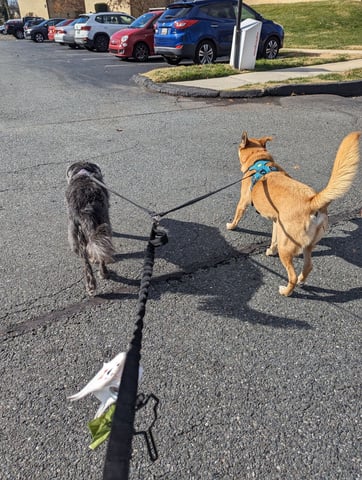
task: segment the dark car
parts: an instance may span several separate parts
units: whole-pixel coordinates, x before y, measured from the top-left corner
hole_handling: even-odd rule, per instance
[[[23,28],[24,32],[29,28],[33,27],[39,24],[46,19],[42,18],[39,18],[37,19],[28,20],[24,23]],[[25,34],[24,35],[25,37]]]
[[[5,24],[4,33],[8,35],[13,34],[16,38],[20,39],[24,38],[23,29],[23,21],[20,19],[12,19],[5,22]]]
[[[27,16],[22,19],[14,19],[8,20],[5,24],[4,34],[10,34],[14,35],[17,39],[23,39],[24,37],[24,26],[26,22],[34,20],[38,21],[42,21],[45,19],[41,17]]]
[[[112,35],[109,42],[109,52],[122,59],[127,59],[132,57],[137,61],[143,62],[148,60],[149,56],[154,55],[154,27],[157,20],[163,12],[163,10],[153,10],[143,14],[131,23],[127,29],[120,30]]]
[[[157,22],[154,40],[155,46],[155,53],[162,55],[169,64],[177,65],[183,59],[190,59],[198,64],[213,63],[217,57],[230,55],[234,29],[236,23],[238,0],[196,0],[192,1],[186,0],[169,5]],[[243,3],[242,10],[242,20],[249,18],[262,22],[262,26],[258,48],[257,57],[262,57],[270,59],[276,58],[280,49],[283,45],[284,31],[282,26],[270,20],[265,19],[255,10]]]
[[[34,25],[24,31],[25,38],[30,39],[38,43],[45,42],[43,41],[48,40],[48,26],[56,25],[61,22],[65,20],[64,18],[53,18],[51,19],[45,20],[38,25]]]

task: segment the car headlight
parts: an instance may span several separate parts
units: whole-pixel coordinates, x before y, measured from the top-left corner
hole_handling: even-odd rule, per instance
[[[125,35],[121,37],[121,42],[126,42],[128,39],[128,35]]]

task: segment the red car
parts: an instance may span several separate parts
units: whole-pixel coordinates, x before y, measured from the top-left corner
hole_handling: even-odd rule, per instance
[[[55,31],[56,28],[61,27],[67,25],[73,21],[75,19],[67,19],[55,25],[49,26],[48,29],[48,40],[53,41],[54,41],[54,37]]]
[[[116,32],[110,37],[109,46],[109,52],[119,58],[124,59],[133,57],[137,61],[147,61],[149,56],[155,55],[154,50],[154,25],[164,11],[165,10],[155,10],[145,13],[132,22],[128,28]]]

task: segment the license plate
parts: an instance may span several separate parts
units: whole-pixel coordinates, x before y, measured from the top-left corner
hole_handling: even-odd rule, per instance
[[[167,35],[168,32],[168,28],[161,28],[161,35]]]

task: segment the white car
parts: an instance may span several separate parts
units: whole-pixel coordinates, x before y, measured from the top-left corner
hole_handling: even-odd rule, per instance
[[[77,46],[74,39],[74,27],[76,23],[81,19],[77,18],[67,25],[63,26],[56,26],[54,36],[54,42],[58,43],[62,45],[67,45],[71,48],[76,48]]]
[[[122,29],[128,28],[131,23],[135,20],[135,17],[123,12],[98,12],[100,13],[88,14],[83,14],[77,19],[79,20],[75,25],[74,35],[75,43],[88,49],[94,49],[100,52],[104,52],[108,51],[109,40],[112,34]]]

